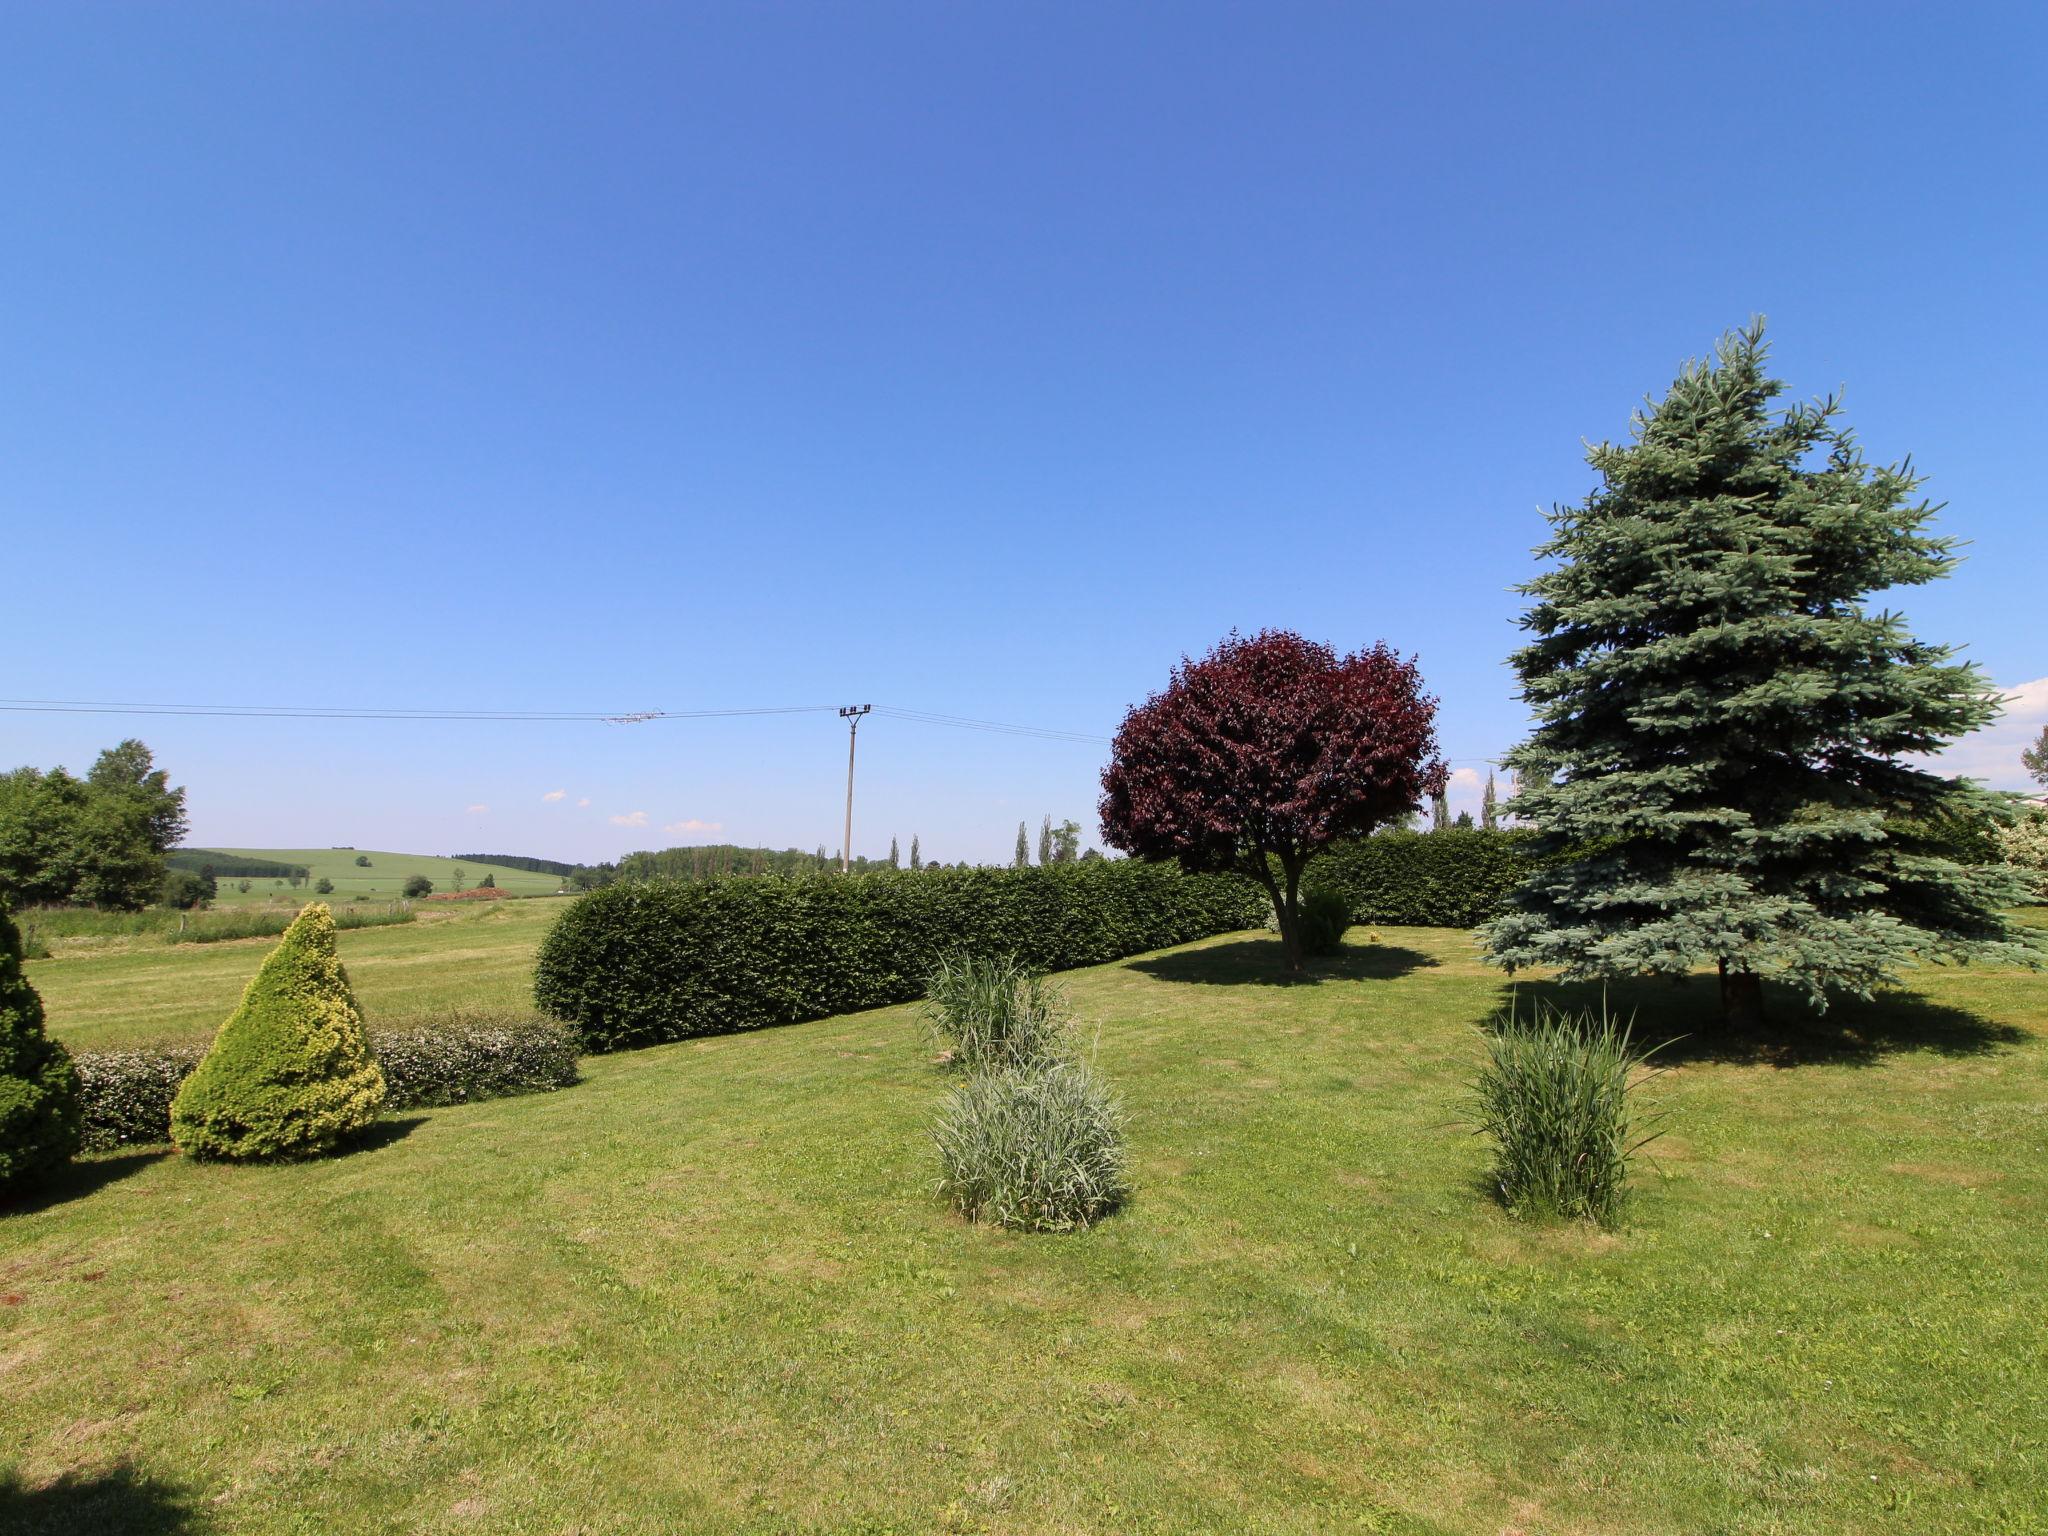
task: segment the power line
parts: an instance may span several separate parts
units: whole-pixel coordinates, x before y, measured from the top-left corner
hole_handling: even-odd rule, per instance
[[[0,712],[28,712],[259,719],[387,720],[423,722],[578,723],[640,724],[655,721],[777,716],[834,711],[833,705],[766,706],[688,710],[651,709],[624,711],[583,710],[431,709],[297,705],[250,705],[32,699],[0,699]],[[1107,743],[1109,737],[1039,726],[984,720],[880,704],[874,712],[909,722],[1041,739],[1094,744]]]
[[[25,712],[263,719],[373,720],[463,723],[598,723],[626,725],[665,720],[679,721],[779,716],[833,712],[835,705],[760,706],[685,710],[591,710],[431,709],[297,705],[249,705],[31,699],[0,699],[0,712]],[[988,720],[902,706],[882,704],[873,706],[875,714],[911,723],[1058,742],[1106,746],[1110,736],[1036,725]],[[1447,758],[1451,764],[1479,763],[1499,767],[1500,758],[1474,757]]]

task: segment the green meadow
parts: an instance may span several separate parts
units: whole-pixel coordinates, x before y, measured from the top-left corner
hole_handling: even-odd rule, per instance
[[[331,901],[399,899],[406,879],[417,873],[433,881],[437,893],[476,886],[486,874],[494,876],[497,887],[516,895],[551,895],[563,890],[563,882],[555,876],[474,861],[368,849],[310,849],[220,848],[212,851],[306,867],[309,871],[308,883],[295,889],[281,879],[249,877],[250,891],[241,892],[239,878],[220,876],[217,900],[223,904],[256,901],[301,901],[310,897],[312,884],[324,876],[335,884]],[[356,864],[358,856],[369,859],[368,868]]]
[[[595,1059],[567,1091],[392,1117],[347,1157],[273,1167],[204,1166],[152,1149],[84,1161],[43,1198],[0,1219],[0,1452],[17,1529],[223,1532],[1238,1533],[1954,1533],[2040,1530],[2048,1489],[2039,1425],[2048,1396],[2048,982],[2008,971],[1926,970],[1911,989],[1755,1040],[1718,1035],[1707,982],[1614,990],[1671,1068],[1650,1090],[1667,1117],[1618,1232],[1515,1222],[1488,1196],[1485,1147],[1462,1124],[1479,1023],[1506,994],[1462,932],[1392,928],[1283,985],[1275,940],[1234,935],[1065,977],[1098,1067],[1126,1098],[1137,1193],[1128,1208],[1081,1236],[1022,1237],[964,1225],[935,1200],[927,1121],[948,1080],[907,1006]],[[58,1035],[77,1046],[205,1032],[262,955],[261,943],[55,959],[31,966]],[[371,1018],[452,1001],[516,1003],[553,903],[525,902],[340,939]]]
[[[59,945],[51,958],[27,962],[27,975],[43,998],[51,1031],[75,1049],[112,1049],[144,1044],[208,1039],[236,1004],[274,937],[169,946],[154,936],[77,947]],[[367,1019],[378,1024],[459,1005],[530,1013],[532,960],[541,936],[570,898],[416,905],[413,923],[345,931],[338,936],[340,951]]]

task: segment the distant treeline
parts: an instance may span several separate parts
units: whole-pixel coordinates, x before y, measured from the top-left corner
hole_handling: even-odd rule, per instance
[[[748,875],[800,875],[839,872],[839,858],[823,850],[779,849],[720,844],[673,847],[657,851],[635,851],[617,861],[587,865],[515,855],[495,854],[467,854],[452,856],[463,862],[496,865],[555,876],[584,891],[619,882],[659,879],[699,880]],[[855,857],[851,869],[858,873],[895,867],[890,859]],[[216,864],[216,873],[230,873]],[[943,864],[933,863],[925,867],[944,868]]]
[[[198,874],[209,870],[218,878],[306,879],[311,873],[306,866],[203,849],[179,848],[170,851],[167,860],[169,868]]]
[[[451,856],[458,862],[485,863],[568,879],[582,866],[566,862],[522,856],[498,854],[463,854]]]
[[[731,845],[697,845],[630,853],[613,866],[596,866],[597,870],[611,869],[613,878],[627,881],[666,878],[701,880],[736,875],[791,875],[816,873],[838,868],[838,862],[821,849],[814,852],[791,848],[779,850]],[[855,869],[884,868],[886,861],[855,859]]]

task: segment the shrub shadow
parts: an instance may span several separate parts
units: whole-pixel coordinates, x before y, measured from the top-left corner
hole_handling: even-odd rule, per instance
[[[29,1214],[90,1195],[172,1154],[167,1145],[154,1148],[72,1161],[11,1196],[0,1197],[0,1214]]]
[[[343,1145],[341,1151],[351,1155],[372,1152],[395,1144],[405,1139],[428,1119],[424,1114],[413,1114],[400,1118],[381,1118],[351,1136]]]
[[[1789,1068],[1817,1064],[1872,1065],[1891,1055],[1918,1051],[1959,1058],[2013,1048],[2030,1039],[2025,1031],[1965,1009],[1900,990],[1880,992],[1873,1000],[1837,999],[1824,1014],[1816,1013],[1800,991],[1772,986],[1766,989],[1766,1023],[1756,1028],[1733,1030],[1725,1022],[1714,977],[1700,976],[1602,984],[1598,982],[1521,981],[1502,985],[1497,996],[1501,1009],[1517,1005],[1525,1013],[1540,1003],[1576,1012],[1601,1010],[1603,999],[1610,1014],[1631,1022],[1632,1038],[1640,1049],[1655,1048],[1657,1065],[1716,1062]]]
[[[12,1472],[0,1471],[0,1530],[12,1536],[76,1536],[80,1533],[103,1533],[107,1536],[174,1536],[201,1531],[191,1496],[170,1484],[124,1466],[97,1473],[68,1473],[40,1488],[29,1488]]]
[[[1323,982],[1394,979],[1440,963],[1431,956],[1406,947],[1382,944],[1349,944],[1336,956],[1306,960],[1303,972],[1289,973],[1278,938],[1242,939],[1199,949],[1182,950],[1128,962],[1129,968],[1166,981],[1201,984],[1294,986],[1319,984]]]

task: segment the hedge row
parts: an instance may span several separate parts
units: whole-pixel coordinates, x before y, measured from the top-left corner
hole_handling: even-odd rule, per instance
[[[1036,969],[1061,971],[1261,924],[1269,907],[1254,883],[1234,876],[1187,876],[1174,867],[1116,860],[1041,867],[621,883],[590,893],[568,908],[541,944],[534,993],[541,1008],[578,1026],[590,1051],[609,1050],[812,1019],[916,998],[938,956],[958,950],[1013,955]]]
[[[1354,921],[1380,925],[1472,928],[1503,912],[1509,893],[1533,871],[1532,833],[1521,830],[1448,829],[1429,833],[1395,832],[1333,847],[1311,862],[1304,882],[1308,887],[1336,889],[1350,901]]]
[[[575,1083],[579,1043],[573,1031],[554,1021],[453,1012],[412,1029],[370,1032],[369,1043],[386,1078],[385,1110],[404,1110],[548,1091]],[[118,1051],[73,1053],[79,1074],[85,1151],[168,1142],[170,1105],[184,1079],[206,1054],[206,1045],[191,1044]]]

